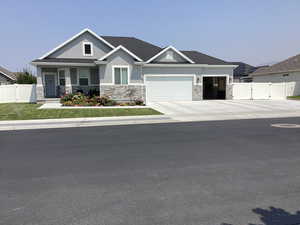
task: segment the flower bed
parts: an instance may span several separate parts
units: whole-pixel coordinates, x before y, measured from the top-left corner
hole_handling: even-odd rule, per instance
[[[61,97],[60,102],[63,106],[143,106],[145,105],[142,99],[135,99],[129,102],[118,102],[114,100],[107,96],[87,96],[81,93],[76,93],[78,94],[65,94],[65,95]]]

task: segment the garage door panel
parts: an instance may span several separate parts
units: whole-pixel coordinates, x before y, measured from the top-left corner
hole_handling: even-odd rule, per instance
[[[152,76],[146,78],[146,82],[147,100],[148,102],[163,101],[191,101],[192,99],[192,91],[193,77],[189,76],[182,76],[184,77],[176,76]]]

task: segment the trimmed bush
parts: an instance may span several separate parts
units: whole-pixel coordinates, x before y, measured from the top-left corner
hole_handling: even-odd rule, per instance
[[[94,96],[90,97],[79,92],[76,94],[66,94],[61,97],[60,101],[63,106],[107,106],[126,105],[136,105],[136,103],[134,102],[119,104],[115,101],[110,98],[111,97],[105,96]]]

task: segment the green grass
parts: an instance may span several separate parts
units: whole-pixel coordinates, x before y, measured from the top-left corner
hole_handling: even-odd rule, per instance
[[[3,104],[0,104],[0,120],[20,120],[43,119],[69,118],[94,117],[101,117],[124,116],[128,116],[149,115],[161,115],[161,113],[150,108],[142,108],[122,109],[118,108],[114,109],[38,109],[41,105],[37,104],[17,103],[7,103]]]
[[[293,100],[300,100],[300,96],[289,96],[286,98]]]

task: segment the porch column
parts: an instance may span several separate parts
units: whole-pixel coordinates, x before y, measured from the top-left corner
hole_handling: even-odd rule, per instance
[[[67,94],[72,93],[72,89],[71,80],[70,68],[69,67],[65,69],[65,90]]]
[[[98,69],[99,83],[99,95],[102,95],[101,90],[102,92],[101,83],[101,70],[102,68],[100,64],[98,65]]]
[[[37,73],[37,81],[36,90],[37,102],[42,101],[43,101],[45,97],[44,94],[43,78],[42,75],[42,68],[38,66],[36,67]]]

